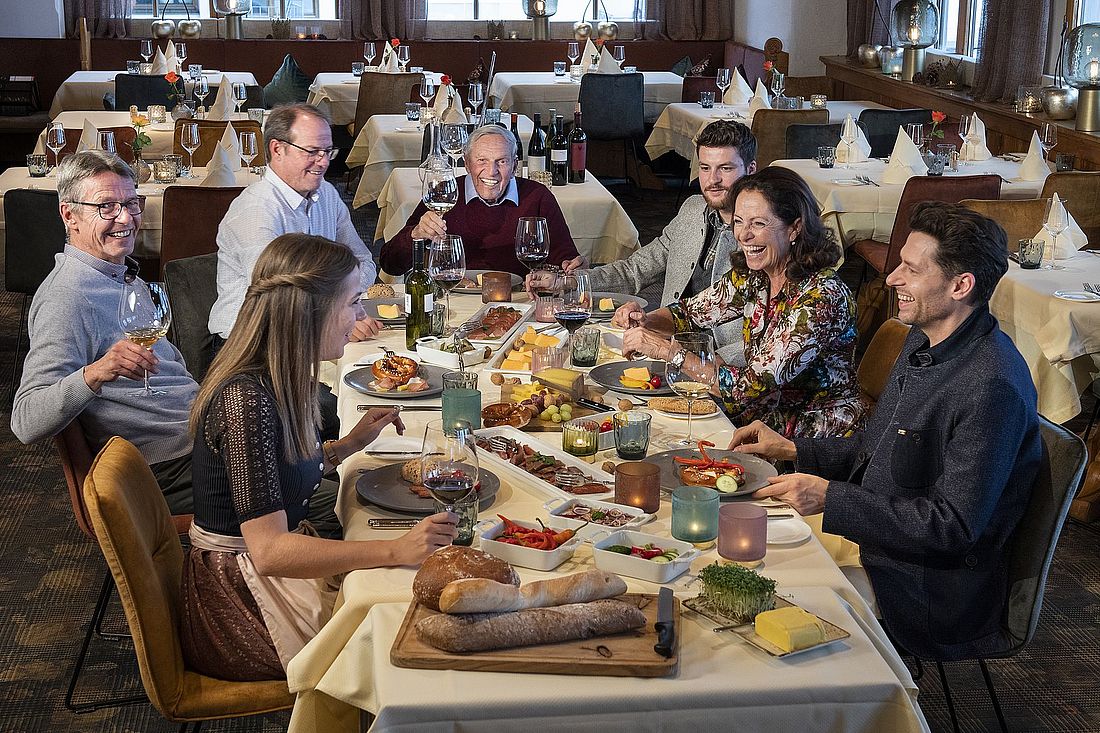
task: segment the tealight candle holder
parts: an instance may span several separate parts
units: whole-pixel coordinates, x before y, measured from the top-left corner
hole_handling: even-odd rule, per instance
[[[764,558],[766,551],[767,529],[767,512],[765,508],[754,504],[737,503],[724,505],[718,511],[719,532],[718,537],[718,552],[721,557],[740,563],[757,563]]]
[[[482,277],[482,303],[497,302],[510,302],[512,299],[512,282],[510,273],[502,272],[485,272]]]
[[[595,421],[588,418],[577,418],[563,424],[563,450],[572,455],[582,458],[589,459],[599,451],[599,424]]]
[[[150,122],[155,123],[162,123],[166,121],[166,107],[163,105],[149,105],[147,111]]]
[[[553,305],[554,295],[548,295],[546,296],[538,296],[536,302],[534,317],[536,322],[545,323],[551,323],[555,322],[553,310]]]
[[[162,160],[153,161],[153,178],[155,183],[164,184],[174,183],[176,179],[177,170],[175,162]]]
[[[674,538],[697,545],[710,546],[719,535],[719,493],[711,488],[696,486],[680,486],[672,492],[672,514],[671,533]]]
[[[626,506],[636,507],[647,513],[656,513],[660,507],[660,466],[644,461],[620,463],[615,469],[615,486],[614,503]]]
[[[827,105],[827,96],[822,94],[815,94],[810,96],[810,105],[812,109],[826,109]]]

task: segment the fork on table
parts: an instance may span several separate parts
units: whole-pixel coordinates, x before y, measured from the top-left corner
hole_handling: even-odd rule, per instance
[[[877,187],[881,186],[867,175],[857,175],[856,178],[861,184],[865,185],[869,185]]]
[[[1086,282],[1081,285],[1083,285],[1083,289],[1092,294],[1100,297],[1100,285]]]

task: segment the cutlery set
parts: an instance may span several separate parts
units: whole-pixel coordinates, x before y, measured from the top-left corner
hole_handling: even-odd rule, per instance
[[[870,185],[876,187],[880,187],[880,185],[868,176],[864,175],[856,175],[855,178],[861,185]]]

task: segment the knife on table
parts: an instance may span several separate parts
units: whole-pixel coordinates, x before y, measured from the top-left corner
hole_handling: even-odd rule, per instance
[[[673,615],[674,609],[674,597],[671,588],[663,587],[659,590],[658,599],[657,621],[654,626],[659,640],[654,646],[654,651],[665,658],[671,658],[673,654],[673,648],[675,640],[675,631]]]
[[[357,406],[357,412],[366,412],[373,408],[392,408],[396,406],[400,407],[401,411],[442,411],[442,405],[405,405],[383,404],[361,404]]]

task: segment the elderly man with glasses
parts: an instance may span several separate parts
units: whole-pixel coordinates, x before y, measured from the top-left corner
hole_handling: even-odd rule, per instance
[[[17,438],[28,444],[58,433],[76,418],[95,452],[113,435],[122,435],[137,446],[152,468],[173,514],[191,513],[191,440],[187,429],[190,407],[199,387],[188,372],[180,352],[163,337],[147,349],[126,339],[118,322],[123,283],[137,280],[138,264],[131,258],[146,201],[136,193],[134,172],[114,154],[88,150],[65,157],[58,170],[58,196],[68,241],[32,300],[28,322],[30,345],[12,413],[11,426]],[[150,398],[137,390],[148,370],[151,386],[164,393]]]

